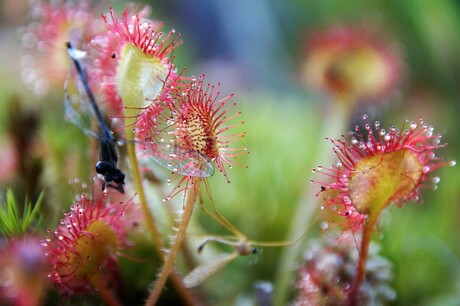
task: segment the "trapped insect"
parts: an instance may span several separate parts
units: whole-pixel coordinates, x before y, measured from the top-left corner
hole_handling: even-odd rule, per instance
[[[96,165],[96,172],[100,174],[104,177],[104,187],[109,186],[123,193],[124,191],[123,187],[125,175],[117,166],[118,156],[114,143],[123,143],[123,140],[115,140],[110,130],[104,120],[95,98],[89,86],[87,77],[84,71],[80,60],[85,54],[84,52],[73,48],[71,44],[67,43],[68,52],[76,68],[80,81],[78,85],[82,86],[84,93],[79,95],[76,100],[71,98],[67,92],[68,83],[66,86],[65,105],[66,117],[87,134],[97,138],[100,144],[100,159]],[[151,160],[175,174],[193,177],[209,177],[213,175],[215,171],[212,160],[200,152],[191,150],[187,150],[172,141],[164,142],[149,139],[136,141],[140,156],[147,160]],[[97,134],[90,128],[95,116],[100,130]]]
[[[96,164],[95,168],[97,173],[102,175],[104,180],[103,189],[104,189],[108,186],[113,188],[124,194],[124,187],[123,189],[125,175],[121,170],[117,168],[118,156],[115,146],[114,139],[111,132],[104,121],[102,114],[97,104],[94,96],[89,86],[87,77],[80,63],[78,53],[72,46],[70,42],[67,42],[67,51],[74,64],[90,104],[98,122],[100,130],[98,134],[93,134],[90,130],[82,128],[85,132],[96,137],[98,139],[100,147],[100,153],[99,160]],[[68,97],[67,88],[66,86],[65,102],[67,111],[69,108],[70,98]],[[79,123],[76,125],[81,127]]]

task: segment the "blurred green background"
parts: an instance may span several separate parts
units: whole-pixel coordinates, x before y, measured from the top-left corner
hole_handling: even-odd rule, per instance
[[[304,40],[312,31],[338,25],[350,25],[378,28],[388,42],[397,45],[401,52],[404,66],[402,80],[398,90],[375,105],[364,104],[353,111],[353,123],[367,111],[373,120],[380,120],[385,128],[392,125],[400,126],[404,118],[414,120],[421,116],[439,132],[448,146],[436,153],[448,160],[457,160],[460,152],[460,34],[460,2],[451,0],[431,1],[427,0],[335,1],[331,0],[251,1],[174,0],[148,2],[153,8],[151,17],[165,21],[167,29],[173,27],[182,34],[184,43],[175,54],[177,67],[188,67],[187,74],[206,73],[208,82],[222,82],[222,95],[233,92],[245,124],[240,128],[248,133],[237,145],[248,147],[251,154],[238,160],[250,168],[235,167],[228,171],[232,182],[228,184],[219,174],[209,180],[213,197],[221,213],[252,240],[276,241],[285,239],[291,225],[297,205],[305,192],[313,187],[317,193],[319,186],[310,184],[311,168],[316,167],[318,147],[324,146],[324,136],[335,138],[353,128],[354,124],[335,135],[322,135],[319,126],[335,125],[334,116],[326,115],[329,103],[324,97],[306,90],[298,80],[299,68],[305,49]],[[67,181],[76,177],[86,180],[92,175],[92,161],[98,155],[91,143],[79,130],[63,119],[62,88],[56,88],[44,97],[36,97],[21,81],[21,63],[24,53],[18,28],[30,22],[26,1],[3,0],[0,27],[0,143],[5,151],[7,139],[14,132],[30,133],[32,139],[22,175],[39,173],[36,179],[1,178],[1,192],[10,186],[22,191],[27,184],[30,198],[37,197],[41,189],[46,191],[46,224],[51,227],[57,224],[63,210],[71,204],[72,189]],[[441,178],[437,191],[423,190],[423,204],[410,203],[402,208],[392,206],[382,219],[379,235],[383,255],[388,257],[394,265],[394,280],[392,284],[397,292],[397,299],[391,305],[460,305],[460,173],[457,167],[439,169],[434,175]],[[260,255],[238,258],[204,285],[214,305],[251,304],[255,282],[259,280],[274,281],[282,248],[264,248]],[[229,234],[197,209],[193,220],[205,234]],[[21,101],[24,114],[21,127],[11,130],[11,122],[18,110],[12,111],[11,100]],[[224,246],[215,245],[214,252],[232,252]],[[319,231],[315,224],[307,237],[314,237]],[[112,5],[122,8],[125,4],[108,2],[107,7]],[[36,119],[30,128],[22,127]],[[314,216],[314,220],[321,220],[321,216]]]

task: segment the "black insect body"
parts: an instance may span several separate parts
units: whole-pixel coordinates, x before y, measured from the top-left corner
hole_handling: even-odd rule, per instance
[[[115,147],[113,138],[111,134],[107,129],[106,125],[102,133],[107,134],[107,132],[109,136],[99,137],[100,151],[100,160],[96,164],[95,168],[97,173],[103,175],[104,179],[104,184],[117,190],[122,193],[124,193],[123,185],[124,183],[125,175],[122,171],[117,168],[118,156]]]

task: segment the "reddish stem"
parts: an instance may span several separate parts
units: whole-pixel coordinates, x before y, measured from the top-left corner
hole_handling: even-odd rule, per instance
[[[96,274],[92,277],[91,282],[92,286],[96,289],[97,289],[98,293],[104,302],[109,306],[120,306],[122,305],[112,291],[108,288],[107,287],[101,277],[100,273],[96,272]]]
[[[354,306],[358,305],[359,294],[359,290],[362,282],[365,277],[366,270],[365,267],[367,261],[371,239],[374,227],[378,218],[371,215],[363,230],[359,256],[359,261],[357,265],[357,269],[356,276],[353,282],[350,290],[348,296],[348,306]],[[374,214],[374,216],[378,216],[380,214]]]

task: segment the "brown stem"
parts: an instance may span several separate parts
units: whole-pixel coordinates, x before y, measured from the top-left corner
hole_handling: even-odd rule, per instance
[[[368,256],[371,239],[374,227],[378,218],[373,216],[378,216],[378,214],[373,214],[368,221],[364,227],[363,232],[360,249],[359,258],[356,275],[349,292],[348,297],[349,306],[354,306],[358,304],[359,292],[360,287],[362,282],[365,277],[366,270],[365,267]]]
[[[160,273],[157,279],[154,287],[145,305],[148,306],[152,306],[156,304],[167,279],[174,267],[175,259],[181,247],[185,237],[186,232],[193,210],[198,192],[200,180],[199,178],[193,178],[190,183],[191,187],[187,190],[186,194],[186,198],[184,210],[174,242],[167,256],[163,265]]]

